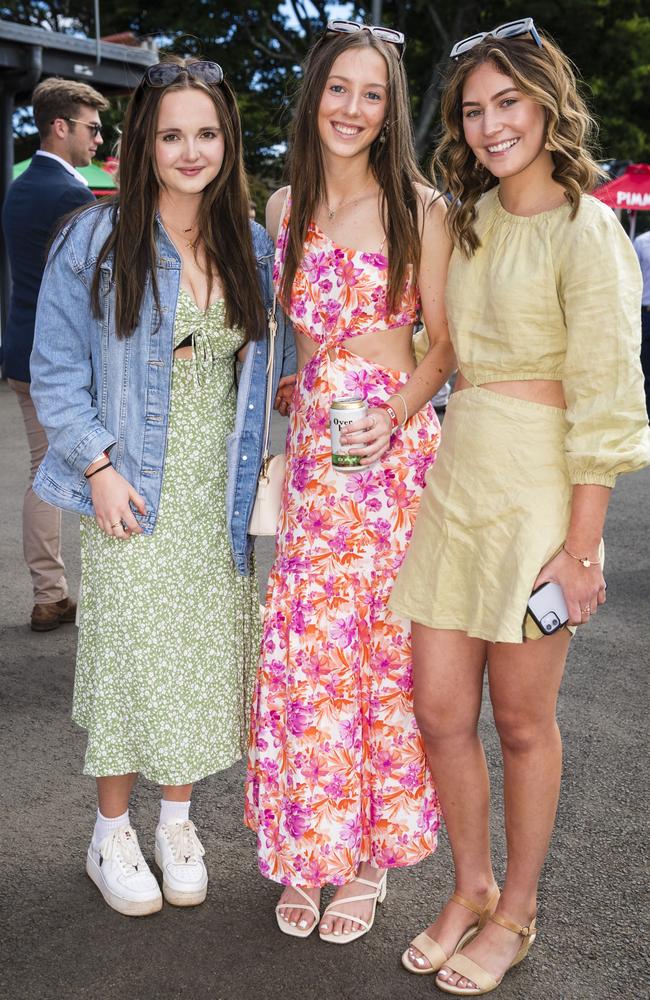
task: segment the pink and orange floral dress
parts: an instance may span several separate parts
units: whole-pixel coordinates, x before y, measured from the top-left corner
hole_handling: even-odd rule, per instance
[[[435,849],[440,821],[439,807],[413,713],[409,622],[388,611],[387,602],[413,530],[426,471],[435,459],[440,427],[432,407],[426,406],[392,437],[391,447],[377,462],[354,473],[337,472],[330,463],[329,406],[334,397],[364,396],[371,407],[385,400],[407,381],[408,374],[382,367],[349,351],[341,343],[367,331],[402,327],[414,323],[420,306],[417,287],[409,280],[397,311],[390,313],[386,300],[388,260],[383,254],[357,251],[336,245],[312,223],[292,291],[290,316],[296,328],[314,341],[318,348],[296,380],[287,439],[287,468],[274,564],[269,579],[260,663],[253,702],[246,790],[246,823],[256,831],[261,874],[282,884],[310,887],[350,882],[364,860],[382,869],[418,863]],[[280,229],[275,275],[278,284],[288,222],[289,204]]]

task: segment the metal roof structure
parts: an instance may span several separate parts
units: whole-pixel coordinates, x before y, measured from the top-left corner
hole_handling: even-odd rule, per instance
[[[12,119],[16,107],[30,104],[34,87],[43,78],[55,76],[88,83],[107,97],[128,93],[136,86],[146,68],[159,60],[155,49],[91,40],[35,27],[30,27],[0,19],[0,151],[1,161],[0,184],[0,204],[2,204],[13,175],[13,142]],[[9,273],[4,242],[0,234],[0,291],[3,322],[6,317],[9,295]]]
[[[0,77],[3,81],[6,73],[22,73],[32,65],[34,54],[40,65],[40,77],[57,76],[87,82],[104,94],[127,92],[136,85],[147,66],[157,61],[157,54],[150,49],[91,40],[35,27],[29,27],[0,19]],[[33,85],[18,91],[18,103],[28,103]]]

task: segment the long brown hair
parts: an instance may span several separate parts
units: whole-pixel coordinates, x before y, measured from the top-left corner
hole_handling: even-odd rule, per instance
[[[100,266],[112,254],[116,294],[115,323],[118,338],[131,336],[137,326],[146,282],[150,279],[156,306],[160,307],[156,270],[156,218],[160,189],[155,160],[155,136],[161,99],[170,91],[196,89],[207,93],[214,103],[224,136],[224,157],[220,172],[203,190],[198,217],[199,237],[206,255],[209,301],[214,275],[218,274],[223,286],[227,325],[242,328],[250,341],[263,337],[264,313],[249,223],[249,193],[243,165],[241,124],[234,93],[225,80],[220,85],[211,85],[182,74],[173,84],[163,88],[152,87],[143,79],[131,97],[124,120],[120,148],[119,194],[112,200],[114,225],[99,254],[91,288],[93,314],[101,315],[100,286]],[[196,60],[170,60],[184,66]]]
[[[387,113],[381,137],[377,137],[370,148],[370,167],[381,191],[380,211],[387,238],[388,272],[387,301],[391,309],[397,308],[411,264],[417,274],[420,260],[421,240],[418,218],[418,195],[415,187],[416,181],[430,186],[419,169],[415,154],[406,75],[396,46],[377,39],[369,32],[361,31],[353,34],[329,33],[321,37],[312,48],[306,61],[291,133],[287,168],[291,190],[291,211],[280,293],[283,304],[288,304],[295,275],[302,258],[308,227],[325,192],[324,170],[317,122],[320,103],[333,64],[341,53],[352,48],[374,48],[384,58],[388,71]]]
[[[477,202],[483,193],[499,184],[496,177],[476,164],[475,158],[464,137],[462,107],[463,88],[468,77],[481,63],[492,62],[498,71],[512,78],[519,90],[530,97],[544,109],[546,117],[546,144],[552,153],[553,165],[552,178],[565,188],[566,197],[572,208],[570,217],[574,218],[578,210],[581,194],[593,188],[602,172],[590,154],[588,146],[595,134],[596,127],[578,90],[575,76],[570,61],[547,36],[543,36],[543,48],[526,38],[501,39],[488,37],[451,65],[441,101],[442,138],[433,157],[433,171],[443,182],[442,189],[452,197],[446,220],[453,243],[470,257],[480,244],[474,226]]]

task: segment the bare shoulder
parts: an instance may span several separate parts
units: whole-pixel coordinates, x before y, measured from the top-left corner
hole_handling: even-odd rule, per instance
[[[420,266],[420,281],[422,285],[425,280],[425,274],[446,274],[446,269],[452,250],[452,245],[446,222],[447,207],[445,199],[439,191],[427,185],[416,184],[418,204],[418,219],[421,251]]]
[[[418,199],[418,211],[423,260],[429,259],[448,258],[451,252],[451,243],[446,223],[447,205],[445,198],[436,188],[417,183],[416,188]]]
[[[279,189],[272,194],[268,200],[266,208],[266,229],[276,242],[280,224],[282,211],[289,188],[286,186]]]
[[[416,183],[415,188],[418,199],[418,211],[420,223],[423,229],[432,226],[443,226],[447,210],[447,206],[446,201],[441,192],[434,188],[421,183]]]

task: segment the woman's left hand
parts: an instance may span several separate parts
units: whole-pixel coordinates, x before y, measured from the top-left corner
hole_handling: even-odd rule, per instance
[[[298,377],[295,373],[281,378],[279,382],[274,403],[274,409],[278,411],[282,416],[288,416],[290,410],[296,382]]]
[[[586,624],[597,612],[598,606],[606,602],[605,582],[601,567],[597,562],[585,567],[562,550],[543,567],[534,584],[533,590],[549,581],[556,582],[561,586],[569,613],[569,624],[574,625]]]
[[[367,415],[351,424],[347,430],[341,434],[341,444],[347,449],[350,454],[362,456],[361,465],[365,466],[373,463],[389,448],[392,429],[392,421],[386,410],[378,407],[368,409]]]

